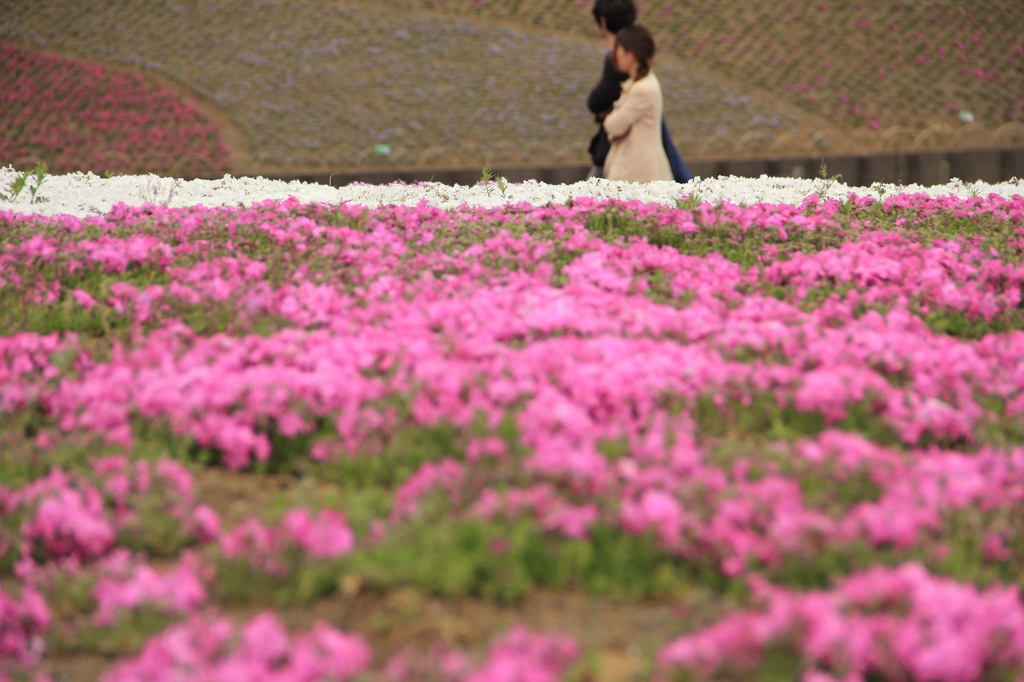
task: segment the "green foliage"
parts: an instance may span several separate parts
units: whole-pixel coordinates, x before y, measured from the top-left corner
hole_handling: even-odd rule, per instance
[[[616,439],[607,439],[598,442],[596,449],[606,458],[610,461],[614,462],[627,456],[631,453],[628,440],[624,436]]]
[[[7,433],[0,437],[0,484],[11,487],[20,486],[47,475],[53,468],[72,469],[86,466],[90,458],[112,454],[116,451],[116,447],[103,445],[97,438],[71,437],[59,441],[51,447],[45,448],[37,446],[27,439],[15,446],[6,447],[4,440],[13,440],[20,427],[11,425],[35,419],[38,412],[31,410],[11,416],[0,414],[0,433]]]
[[[127,328],[131,316],[119,314],[109,305],[103,302],[109,299],[111,286],[121,281],[142,290],[151,285],[163,285],[168,283],[170,278],[167,272],[155,264],[137,263],[120,273],[106,272],[98,266],[82,268],[69,275],[67,263],[70,258],[65,254],[60,254],[50,263],[22,262],[14,271],[27,284],[59,281],[61,285],[60,296],[50,304],[32,302],[26,293],[27,286],[21,288],[10,286],[0,288],[0,333],[12,333],[16,331],[28,331],[43,334],[67,331],[74,331],[85,336],[110,338],[115,332]],[[97,305],[88,310],[75,302],[70,293],[74,289],[83,289],[97,301]]]
[[[849,542],[842,545],[823,545],[819,547],[809,547],[806,551],[783,554],[776,565],[769,567],[756,567],[773,582],[790,588],[806,590],[823,590],[833,588],[838,580],[854,572],[873,566],[895,566],[908,559],[907,553],[895,551],[892,547],[870,547],[862,542]],[[913,553],[917,559],[920,553]]]
[[[149,638],[163,631],[178,619],[155,608],[145,606],[123,613],[113,626],[107,627],[97,626],[80,617],[73,628],[64,627],[47,639],[54,654],[91,654],[109,657],[135,655],[141,650]]]
[[[316,467],[318,478],[339,484],[350,491],[374,486],[393,487],[399,485],[426,463],[438,461],[447,457],[461,458],[463,451],[461,430],[451,424],[441,423],[433,426],[405,425],[400,427],[387,440],[379,451],[347,454]]]
[[[322,472],[311,466],[309,472],[300,476],[294,484],[274,494],[265,507],[265,516],[276,523],[287,510],[299,506],[304,507],[314,513],[324,509],[343,510],[346,521],[357,537],[361,537],[372,531],[373,521],[389,516],[394,491],[382,485],[370,485],[358,487],[333,483],[319,476]]]
[[[86,433],[63,434],[56,420],[39,400],[32,400],[18,409],[0,413],[0,486],[19,487],[48,474],[54,468],[77,470],[88,468],[89,458],[114,454],[119,451],[118,447],[105,444],[102,434]],[[48,388],[55,388],[63,378],[74,378],[78,375],[80,348],[69,347],[51,354],[50,362],[61,373],[44,383]]]
[[[96,579],[94,573],[87,569],[81,573],[59,572],[50,574],[45,584],[46,601],[55,625],[47,634],[47,655],[64,655],[87,654],[106,656],[122,656],[136,654],[151,636],[163,630],[177,618],[151,606],[145,606],[120,613],[115,622],[108,626],[97,625],[91,620],[97,604],[93,596]]]
[[[401,585],[414,586],[429,593],[449,597],[476,596],[502,603],[516,603],[532,588],[583,589],[592,594],[624,599],[633,599],[684,594],[698,583],[722,593],[743,593],[742,583],[723,578],[714,566],[686,561],[659,547],[655,538],[634,535],[600,524],[591,527],[589,539],[574,540],[541,530],[532,520],[504,521],[461,520],[439,515],[424,514],[394,531],[384,542],[349,556],[345,569],[362,577],[370,586],[385,590]]]
[[[771,395],[753,396],[749,403],[732,400],[718,401],[712,396],[706,395],[698,398],[692,408],[692,413],[698,434],[707,437],[719,438],[728,435],[763,434],[769,438],[790,440],[805,437],[815,437],[828,426],[821,414],[798,411],[794,407],[779,408]]]
[[[38,162],[31,173],[23,172],[17,173],[9,187],[7,193],[0,192],[0,200],[12,202],[27,188],[31,197],[30,204],[43,203],[49,200],[37,194],[43,183],[47,178],[48,169],[46,163]]]
[[[0,517],[0,537],[6,538],[16,538],[20,536],[22,523],[25,514],[19,510],[12,512],[8,512]],[[21,557],[20,550],[16,545],[0,543],[0,577],[8,577],[13,575],[14,568],[17,562]]]
[[[319,439],[331,441],[336,439],[330,419],[315,418],[310,432],[293,436],[283,436],[272,423],[265,431],[271,443],[270,456],[264,461],[254,460],[248,469],[256,473],[284,473],[315,476],[317,480],[338,485],[349,492],[380,486],[391,488],[403,482],[424,464],[449,457],[461,458],[464,450],[464,431],[448,423],[426,426],[407,424],[396,427],[392,433],[379,433],[379,439],[370,438],[362,451],[346,454],[318,463],[310,459],[311,446]],[[220,466],[223,462],[223,454],[214,447],[204,447],[191,438],[173,433],[166,425],[137,417],[132,422],[133,433],[139,445],[148,444],[148,451],[163,453],[174,458],[207,466]]]
[[[998,396],[989,395],[980,397],[979,402],[987,413],[986,418],[981,421],[976,428],[974,434],[977,442],[1000,448],[1008,448],[1024,444],[1024,422],[1017,415],[1006,415],[1006,399]]]
[[[805,504],[809,507],[837,514],[843,513],[850,507],[858,503],[879,501],[883,490],[867,471],[863,470],[837,475],[833,472],[824,472],[815,466],[798,478]]]
[[[695,299],[695,293],[691,291],[674,292],[663,270],[658,269],[647,274],[647,287],[645,293],[646,297],[656,303],[682,308],[688,306]]]
[[[859,402],[846,405],[844,418],[830,424],[822,413],[801,411],[792,405],[779,406],[773,396],[762,394],[741,401],[732,399],[718,400],[709,394],[698,397],[692,406],[682,404],[678,408],[690,410],[695,422],[697,433],[703,437],[718,438],[729,435],[763,435],[773,439],[788,440],[816,437],[829,427],[855,432],[883,446],[901,447],[903,442],[897,430],[882,418],[881,408],[870,396]],[[968,443],[959,438],[940,436],[926,430],[916,444],[922,447],[933,445],[949,449],[969,449],[978,445],[1004,446],[1008,444],[1017,445],[1024,443],[1024,431],[1018,422],[995,414],[976,431],[974,443]],[[672,404],[673,398],[665,397],[665,404]]]
[[[823,232],[808,232],[794,230],[784,238],[775,230],[751,229],[745,230],[736,225],[723,222],[708,224],[701,222],[699,216],[693,216],[698,231],[681,231],[672,226],[662,226],[650,221],[642,221],[613,207],[590,215],[585,226],[595,236],[612,243],[621,240],[627,243],[634,239],[644,239],[652,245],[673,248],[686,255],[701,257],[716,253],[744,268],[756,267],[761,263],[764,247],[770,244],[778,250],[774,260],[786,259],[790,253],[819,251],[837,246],[847,238],[842,230]]]
[[[73,622],[83,614],[94,612],[97,605],[93,595],[96,580],[94,576],[87,572],[78,575],[74,575],[68,572],[62,572],[53,576],[48,586],[47,604],[55,621]]]
[[[828,193],[837,182],[842,180],[842,174],[829,175],[826,162],[822,159],[819,169],[819,178],[821,181],[821,185],[816,191],[819,196],[824,199],[828,196]]]
[[[872,546],[860,541],[810,546],[804,551],[784,554],[777,565],[757,568],[767,578],[778,584],[800,589],[830,589],[840,579],[852,573],[875,566],[895,566],[911,561],[921,562],[933,574],[947,576],[961,582],[975,584],[982,588],[994,584],[1018,584],[1024,577],[1024,571],[1016,559],[998,560],[986,556],[984,549],[986,529],[991,527],[991,519],[983,519],[981,513],[973,509],[947,511],[943,515],[941,532],[921,531],[921,537],[914,546],[907,548],[886,544]],[[1011,550],[1014,556],[1019,556],[1020,545],[1024,540],[1015,536]],[[835,519],[843,515],[836,510]]]
[[[492,190],[492,185],[498,189],[503,198],[508,198],[506,193],[508,185],[505,177],[496,176],[489,165],[485,165],[482,170],[480,182],[490,197]]]
[[[1024,331],[1024,311],[1019,308],[1006,315],[988,320],[982,317],[973,317],[966,314],[962,311],[952,310],[931,311],[923,316],[924,320],[933,331],[964,339],[979,339],[988,334],[1012,331]]]
[[[136,551],[141,551],[152,557],[172,558],[177,556],[182,549],[195,544],[194,538],[185,532],[180,519],[175,516],[158,497],[150,494],[135,505],[140,515],[136,521],[119,529],[117,540],[118,545]]]
[[[463,460],[468,439],[475,436],[496,435],[505,442],[510,458],[520,458],[526,450],[521,441],[514,414],[509,411],[493,431],[480,419],[465,428],[444,421],[431,425],[419,425],[410,421],[397,426],[385,433],[377,434],[377,439],[369,439],[360,452],[344,453],[339,457],[319,463],[310,462],[307,451],[296,470],[314,477],[319,481],[340,486],[346,496],[357,495],[362,491],[393,488],[402,483],[425,464],[449,458]]]
[[[678,199],[674,202],[677,209],[685,210],[689,210],[691,211],[698,208],[704,202],[698,193],[692,196],[688,196],[685,198]]]
[[[965,508],[943,512],[943,532],[936,542],[942,542],[941,551],[935,552],[923,562],[934,572],[947,575],[963,582],[969,582],[985,587],[994,584],[1020,584],[1024,578],[1024,568],[1018,558],[1024,548],[1024,537],[1012,518],[1000,513],[995,514],[984,512],[976,507]],[[1005,543],[1011,555],[1002,559],[988,555],[985,548],[986,536],[990,530],[1004,527],[1009,541]]]
[[[211,589],[211,594],[216,601],[231,604],[258,604],[279,607],[294,605],[307,605],[336,592],[340,588],[339,579],[342,575],[342,559],[320,560],[306,555],[295,548],[283,553],[274,553],[272,566],[253,566],[249,557],[229,558],[218,558],[216,576]]]

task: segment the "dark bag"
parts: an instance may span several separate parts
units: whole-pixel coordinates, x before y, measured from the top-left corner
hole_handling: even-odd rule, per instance
[[[606,131],[602,126],[597,131],[590,142],[588,150],[591,156],[593,165],[599,167],[603,167],[609,151],[610,151],[611,144]]]

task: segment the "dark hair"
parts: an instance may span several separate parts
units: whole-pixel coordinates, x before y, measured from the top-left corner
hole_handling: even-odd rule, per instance
[[[636,20],[637,14],[636,6],[633,0],[595,0],[592,11],[595,20],[599,25],[604,18],[606,30],[616,35],[621,29],[633,25]]]
[[[655,40],[649,30],[641,24],[635,24],[621,29],[616,35],[616,46],[621,46],[625,51],[637,56],[639,63],[638,79],[648,75],[656,50]]]

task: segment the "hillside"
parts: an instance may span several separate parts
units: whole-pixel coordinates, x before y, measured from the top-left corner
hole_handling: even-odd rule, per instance
[[[830,118],[839,129],[850,130],[864,125],[873,130],[898,125],[921,129],[936,123],[954,125],[960,122],[960,112],[971,112],[966,118],[990,126],[1024,120],[1024,3],[992,0],[964,3],[953,0],[861,2],[838,0],[793,0],[753,3],[740,0],[647,0],[641,4],[641,20],[653,29],[668,52],[692,65],[734,79],[752,91],[770,92],[808,112]],[[462,0],[397,0],[392,7],[427,7],[485,17],[502,16],[536,26],[568,32],[590,31],[591,26],[581,26],[579,15],[590,3],[524,0],[503,3]]]
[[[61,0],[15,1],[0,32],[0,40],[166,76],[231,118],[243,143],[235,170],[322,168],[377,165],[477,165],[508,162],[585,162],[585,147],[594,127],[583,104],[597,77],[601,53],[586,2],[527,0],[500,3],[465,0],[389,0],[387,5],[353,2],[248,0],[226,3],[198,0],[174,3],[84,0],[71,6]],[[666,110],[671,129],[686,156],[783,151],[811,146],[821,149],[1008,143],[1024,138],[1024,47],[1024,7],[1016,3],[978,2],[967,11],[953,1],[853,6],[832,0],[760,3],[660,0],[644,3],[642,19],[653,28],[663,49],[657,68],[666,90]],[[962,129],[960,113],[969,111],[975,122]]]

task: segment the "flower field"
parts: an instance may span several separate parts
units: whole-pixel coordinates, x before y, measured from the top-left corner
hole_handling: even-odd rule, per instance
[[[0,160],[30,167],[40,160],[47,163],[54,172],[86,171],[127,173],[175,170],[187,173],[216,173],[228,170],[228,155],[216,127],[205,121],[192,104],[183,101],[168,90],[145,83],[140,75],[114,71],[83,62],[39,54],[19,47],[0,45]]]
[[[103,216],[0,214],[0,680],[417,680],[458,681],[663,679],[1000,680],[1024,676],[1024,298],[1024,197],[899,194],[888,197],[807,198],[799,204],[703,202],[684,187],[675,205],[578,197],[559,203],[453,208],[270,200],[232,207],[117,206]]]

